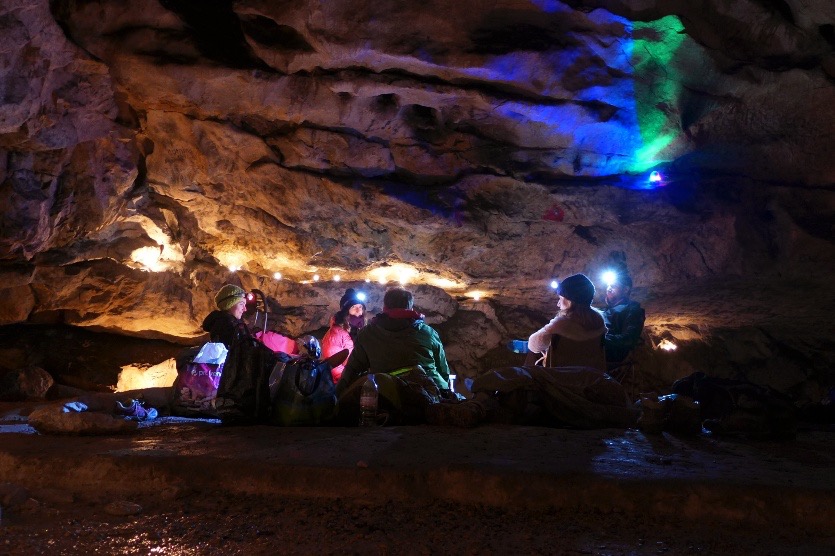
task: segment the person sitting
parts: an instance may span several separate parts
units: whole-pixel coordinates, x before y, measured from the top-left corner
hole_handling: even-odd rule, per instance
[[[412,293],[402,288],[391,288],[384,294],[383,311],[359,332],[353,348],[337,387],[337,392],[340,402],[340,420],[346,422],[353,420],[359,416],[359,396],[364,376],[370,373],[375,374],[381,400],[388,401],[389,409],[400,413],[405,422],[422,422],[426,406],[441,397],[452,398],[449,388],[449,368],[443,345],[437,332],[424,322],[424,316],[413,309],[414,298]]]
[[[584,274],[576,274],[567,277],[558,284],[557,292],[560,296],[558,302],[559,312],[549,323],[531,335],[528,341],[528,351],[545,355],[552,343],[555,336],[568,340],[573,344],[572,349],[554,361],[550,366],[573,366],[590,367],[606,372],[606,364],[601,340],[607,330],[600,312],[590,306],[596,290],[593,284]]]
[[[201,328],[210,334],[210,342],[222,342],[228,349],[237,340],[251,335],[246,323],[241,319],[246,308],[246,292],[240,287],[230,284],[225,284],[217,293],[214,298],[217,309],[211,312],[204,320]]]
[[[622,386],[607,375],[602,339],[606,332],[603,316],[590,306],[596,291],[592,283],[583,273],[566,277],[558,286],[560,312],[550,322],[530,336],[527,346],[532,353],[545,354],[556,346],[561,353],[547,358],[553,362],[543,367],[531,364],[521,367],[496,368],[477,376],[471,383],[472,399],[459,403],[441,403],[428,407],[427,421],[434,425],[472,427],[485,420],[503,423],[566,426],[581,428],[627,427],[633,425],[637,416]]]
[[[349,313],[343,309],[337,312],[331,319],[330,326],[323,338],[321,343],[322,353],[322,359],[327,358],[339,352],[344,349],[347,349],[349,353],[353,350],[354,342],[350,334]],[[345,364],[343,363],[331,369],[331,371],[334,383],[338,383],[343,373]]]
[[[349,287],[340,299],[340,312],[344,313],[346,322],[348,326],[348,331],[352,340],[356,340],[359,331],[367,324],[365,315],[366,307],[364,300],[364,295]]]
[[[602,312],[603,318],[608,329],[604,341],[607,362],[610,368],[620,365],[631,352],[641,341],[641,335],[645,320],[645,312],[638,302],[629,299],[633,284],[630,276],[624,272],[620,272],[614,282],[607,287],[605,300],[606,306]]]

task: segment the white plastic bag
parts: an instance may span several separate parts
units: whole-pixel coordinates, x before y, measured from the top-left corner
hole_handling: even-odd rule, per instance
[[[194,363],[205,363],[219,365],[224,364],[228,353],[228,350],[223,343],[218,343],[208,342],[202,346],[196,357],[193,360]]]

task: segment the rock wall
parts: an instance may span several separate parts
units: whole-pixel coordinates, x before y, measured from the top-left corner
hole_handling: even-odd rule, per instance
[[[443,334],[453,363],[465,377],[507,359],[500,346],[512,337],[525,337],[557,309],[550,280],[582,270],[595,278],[615,253],[625,253],[647,316],[647,365],[663,384],[696,366],[728,375],[743,372],[788,391],[813,377],[820,388],[833,381],[833,357],[826,344],[835,293],[829,275],[835,268],[835,159],[831,145],[835,119],[835,8],[829,1],[616,1],[387,2],[223,1],[95,2],[6,0],[0,8],[0,297],[0,324],[61,324],[192,344],[217,288],[229,281],[269,294],[279,328],[292,335],[324,327],[345,286],[364,287],[377,310],[386,284],[402,282],[416,288],[418,305]],[[649,349],[664,337],[692,347],[669,355]],[[662,184],[647,183],[649,170],[661,171]]]

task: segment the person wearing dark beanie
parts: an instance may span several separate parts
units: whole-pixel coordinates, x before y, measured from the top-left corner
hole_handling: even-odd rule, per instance
[[[604,336],[607,330],[600,312],[591,307],[596,288],[585,274],[575,274],[565,278],[558,284],[557,291],[560,297],[558,302],[559,312],[548,324],[530,336],[528,343],[528,350],[535,353],[545,354],[551,344],[552,337],[556,335],[577,342],[587,342]],[[601,343],[599,351],[596,347],[594,353],[582,354],[576,360],[564,364],[571,365],[593,367],[603,372],[607,371]]]
[[[529,337],[528,348],[533,353],[545,354],[552,344],[552,338],[560,336],[557,353],[545,358],[545,368],[540,368],[531,361],[521,368],[494,369],[480,375],[473,380],[472,387],[473,397],[459,404],[434,404],[427,408],[426,418],[431,425],[471,427],[483,421],[499,417],[504,420],[511,416],[512,421],[523,423],[527,417],[519,406],[513,384],[526,384],[515,388],[527,390],[525,400],[530,392],[558,406],[562,400],[551,397],[546,381],[540,382],[534,377],[545,374],[552,378],[551,373],[560,373],[561,368],[565,371],[598,374],[606,372],[606,367],[602,341],[606,330],[602,316],[591,305],[595,292],[594,286],[584,274],[576,274],[563,279],[557,286],[559,313],[547,324]]]
[[[366,307],[363,295],[352,288],[348,288],[340,300],[340,308],[337,314],[334,318],[345,322],[348,326],[348,330],[352,340],[356,340],[358,332],[367,324],[366,315]]]

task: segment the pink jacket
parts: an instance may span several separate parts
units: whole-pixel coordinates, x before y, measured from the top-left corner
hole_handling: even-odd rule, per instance
[[[322,351],[322,359],[326,358],[346,348],[350,353],[353,349],[353,342],[348,331],[337,325],[332,325],[324,336],[321,343]],[[332,369],[332,373],[334,384],[338,382],[343,372],[345,363],[343,363]]]

